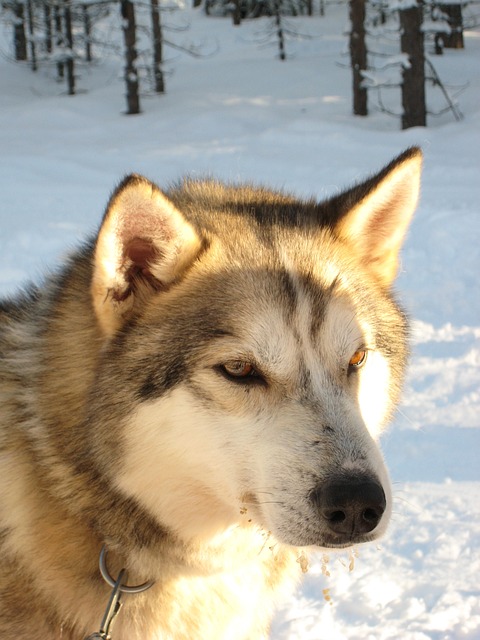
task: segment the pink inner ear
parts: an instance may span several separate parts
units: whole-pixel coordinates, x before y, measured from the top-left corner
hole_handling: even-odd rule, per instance
[[[116,299],[119,301],[125,300],[131,293],[136,291],[142,282],[149,285],[154,291],[164,291],[167,287],[152,274],[151,268],[156,260],[161,259],[161,253],[151,240],[144,238],[137,237],[130,240],[124,249],[123,260],[123,265],[125,272],[125,279],[129,286],[121,293],[116,293]]]
[[[124,250],[124,258],[129,259],[138,270],[145,274],[150,273],[149,266],[159,258],[159,251],[152,241],[144,238],[136,237],[129,241]]]
[[[379,208],[368,224],[366,237],[370,240],[373,247],[378,246],[380,247],[380,251],[383,251],[385,245],[387,245],[389,240],[395,232],[396,226],[395,221],[390,219],[388,208],[389,207]]]

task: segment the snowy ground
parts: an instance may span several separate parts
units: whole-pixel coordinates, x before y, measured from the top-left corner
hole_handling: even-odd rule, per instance
[[[366,119],[350,116],[350,73],[337,65],[347,44],[341,32],[347,23],[346,5],[327,5],[327,17],[292,21],[298,30],[316,37],[287,45],[288,61],[277,61],[274,48],[259,48],[252,37],[267,21],[247,22],[235,30],[227,19],[207,18],[200,12],[184,12],[191,24],[189,31],[169,37],[200,43],[212,56],[196,60],[171,51],[166,97],[144,96],[142,116],[124,117],[124,101],[120,65],[114,56],[98,61],[92,69],[79,69],[79,96],[67,97],[53,79],[53,69],[44,66],[36,75],[10,62],[10,30],[0,28],[0,293],[12,293],[22,282],[36,277],[97,225],[110,190],[123,174],[132,170],[144,173],[162,185],[184,174],[211,174],[228,179],[251,180],[321,198],[378,168],[410,144],[420,144],[426,153],[421,204],[405,248],[398,289],[413,319],[413,359],[401,409],[383,444],[392,474],[396,503],[391,529],[381,544],[357,549],[355,556],[331,554],[327,565],[321,555],[313,559],[303,585],[276,615],[271,640],[478,640],[480,636],[480,290],[479,281],[480,209],[480,31],[467,32],[465,51],[451,51],[433,61],[443,79],[453,84],[470,84],[459,100],[465,119],[457,124],[449,113],[430,121],[429,128],[401,132],[397,121],[378,111]]]

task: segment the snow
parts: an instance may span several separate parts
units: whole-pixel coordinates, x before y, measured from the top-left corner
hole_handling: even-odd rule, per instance
[[[372,545],[359,548],[354,568],[350,572],[348,557],[329,560],[331,578],[323,579],[316,564],[306,576],[303,587],[276,618],[271,638],[287,638],[291,640],[346,639],[401,640],[478,638],[480,626],[480,602],[476,587],[480,561],[477,550],[480,543],[480,510],[478,502],[472,504],[471,498],[478,490],[478,482],[462,483],[460,493],[457,484],[450,481],[446,483],[407,483],[396,493],[397,509],[388,535],[378,546]],[[329,584],[330,601],[323,600],[320,585]]]
[[[275,47],[259,48],[254,36],[267,20],[249,21],[234,29],[229,19],[209,18],[187,9],[167,20],[191,23],[190,30],[169,34],[169,38],[188,47],[192,42],[212,54],[194,59],[170,48],[166,96],[142,95],[142,116],[125,116],[121,55],[109,48],[94,47],[95,65],[77,67],[79,95],[72,97],[54,79],[55,67],[43,64],[37,74],[11,61],[11,28],[0,27],[0,196],[0,294],[11,294],[25,281],[38,278],[83,238],[96,229],[110,191],[125,173],[136,170],[164,185],[186,173],[257,182],[322,199],[383,166],[404,148],[416,143],[425,150],[425,163],[421,202],[404,250],[397,290],[412,318],[412,359],[401,408],[382,444],[394,483],[395,507],[390,531],[380,543],[329,556],[314,555],[302,586],[281,607],[272,625],[271,640],[478,640],[480,636],[480,416],[480,289],[479,284],[480,202],[480,31],[465,33],[466,50],[446,51],[434,64],[444,82],[469,86],[458,100],[465,119],[457,124],[450,112],[429,120],[429,128],[400,131],[400,122],[375,109],[373,92],[370,97],[371,117],[361,118],[351,116],[350,72],[338,66],[347,43],[344,28],[349,16],[346,4],[327,4],[326,16],[288,20],[310,39],[286,40],[287,61],[278,61]],[[395,92],[389,95],[399,112],[400,96]],[[429,100],[440,102],[442,97],[429,88]]]

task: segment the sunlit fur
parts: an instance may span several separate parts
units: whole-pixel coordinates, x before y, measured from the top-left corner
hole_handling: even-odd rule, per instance
[[[81,640],[99,628],[110,594],[97,569],[99,550],[106,544],[109,569],[115,575],[125,566],[130,584],[154,579],[155,585],[144,594],[126,596],[113,632],[114,640],[265,640],[276,602],[287,595],[300,576],[304,549],[341,547],[377,539],[386,529],[393,504],[388,476],[377,442],[398,401],[407,359],[407,321],[392,292],[398,255],[418,194],[421,152],[411,148],[370,179],[321,204],[265,189],[189,180],[163,193],[142,176],[127,177],[112,194],[98,236],[75,252],[59,272],[42,285],[0,305],[0,637],[5,640]],[[386,507],[374,529],[365,534],[355,528],[336,539],[312,495],[335,478],[373,478],[384,490]],[[247,362],[248,379],[234,379],[225,363]],[[358,349],[367,351],[361,367],[348,365]]]

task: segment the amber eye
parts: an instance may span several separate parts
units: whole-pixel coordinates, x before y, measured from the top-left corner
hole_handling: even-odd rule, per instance
[[[238,360],[233,361],[229,361],[223,364],[222,368],[225,373],[232,378],[241,379],[252,377],[256,375],[256,371],[253,365],[249,362]]]
[[[351,357],[349,362],[349,366],[350,370],[354,369],[358,369],[362,367],[365,363],[367,358],[367,351],[364,349],[358,349]]]
[[[248,362],[244,360],[230,360],[219,367],[220,371],[231,380],[242,382],[257,380],[261,380],[261,377],[251,362]]]

